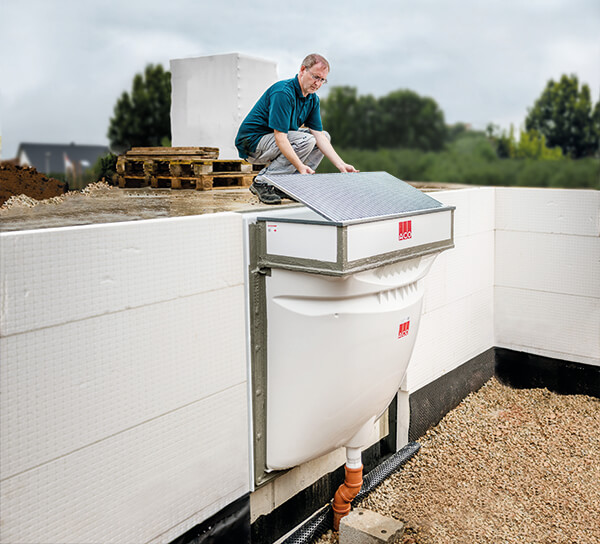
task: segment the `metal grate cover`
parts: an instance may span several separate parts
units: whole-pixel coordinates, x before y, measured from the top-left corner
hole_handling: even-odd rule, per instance
[[[310,174],[291,174],[264,176],[267,180],[280,189],[330,221],[342,224],[358,223],[376,219],[397,216],[412,212],[434,210],[444,207],[441,203],[417,189],[385,172],[361,172],[355,173]]]

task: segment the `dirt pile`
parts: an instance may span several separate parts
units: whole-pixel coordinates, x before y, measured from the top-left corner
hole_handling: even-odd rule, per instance
[[[46,199],[58,196],[64,194],[67,186],[64,183],[40,173],[33,167],[19,166],[8,163],[0,163],[0,205],[13,196],[23,195],[38,200]]]

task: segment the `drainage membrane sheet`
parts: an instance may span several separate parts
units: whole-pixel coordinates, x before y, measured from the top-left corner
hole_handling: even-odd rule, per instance
[[[433,198],[386,172],[361,172],[357,173],[311,174],[293,174],[265,176],[268,181],[281,190],[328,220],[342,225],[370,221],[382,218],[387,218],[415,212],[437,211],[445,206]]]

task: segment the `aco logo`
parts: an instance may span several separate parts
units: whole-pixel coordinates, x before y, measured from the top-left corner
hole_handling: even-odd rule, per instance
[[[412,220],[408,220],[399,222],[399,241],[410,239],[412,238]]]
[[[398,337],[399,339],[405,337],[409,334],[410,320],[408,317],[404,322],[400,323],[398,331]]]

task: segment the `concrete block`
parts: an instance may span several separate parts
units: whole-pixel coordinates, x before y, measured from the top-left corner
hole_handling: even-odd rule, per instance
[[[340,522],[339,544],[392,544],[401,542],[404,531],[404,525],[402,522],[366,509],[354,509],[349,515],[342,518]]]

